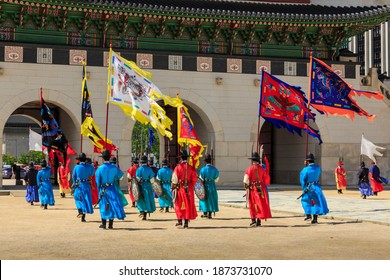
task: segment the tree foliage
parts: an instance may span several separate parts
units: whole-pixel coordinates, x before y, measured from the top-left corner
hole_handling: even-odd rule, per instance
[[[137,156],[144,155],[148,155],[152,152],[156,160],[160,159],[159,158],[159,146],[160,148],[159,137],[157,131],[149,124],[145,125],[137,121],[134,126],[133,130],[132,141],[132,153]],[[149,147],[149,129],[151,129],[154,137],[154,141],[151,147]]]
[[[18,162],[24,164],[29,164],[30,161],[32,161],[36,164],[39,164],[44,157],[45,159],[45,155],[40,151],[28,151],[28,152],[20,154],[19,159],[18,157]]]
[[[9,154],[3,154],[2,159],[2,163],[6,165],[10,165],[14,163],[15,162],[17,162],[17,158],[13,155]]]

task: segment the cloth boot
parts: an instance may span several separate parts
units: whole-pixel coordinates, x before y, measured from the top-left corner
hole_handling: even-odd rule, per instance
[[[109,219],[109,224],[108,228],[111,229],[113,229],[113,222],[114,220],[113,219]]]
[[[165,212],[168,213],[169,211],[169,207],[166,207]]]
[[[256,226],[258,227],[261,226],[261,220],[258,218],[256,222]]]
[[[305,217],[304,221],[311,220],[312,218],[310,214],[306,214],[306,219]]]
[[[143,216],[142,220],[147,220],[146,216],[147,218],[147,212],[145,212],[147,211],[143,212]]]
[[[178,221],[175,226],[182,226],[182,220],[180,219],[178,219]]]
[[[82,214],[83,215],[82,209],[78,209],[78,213],[77,218],[82,218]]]
[[[252,221],[250,225],[250,227],[255,227],[256,225],[256,219],[254,218],[251,219]]]
[[[208,219],[212,219],[212,212],[208,212]]]
[[[106,229],[106,219],[102,219],[102,223],[99,227],[99,228]]]
[[[189,220],[186,219],[184,223],[184,227],[183,225],[184,228],[188,228],[188,226]]]
[[[319,222],[317,221],[318,215],[313,215],[313,219],[311,223],[313,224],[317,224]]]
[[[82,214],[81,221],[82,222],[86,222],[85,216],[86,218],[86,214]]]

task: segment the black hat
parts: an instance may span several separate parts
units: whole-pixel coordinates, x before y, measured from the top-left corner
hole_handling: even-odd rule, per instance
[[[113,157],[110,159],[110,163],[116,164],[117,162],[117,161],[116,157]]]
[[[111,156],[111,154],[109,150],[104,150],[102,153],[101,157],[105,160],[109,160]]]
[[[177,157],[181,157],[184,161],[185,160],[189,157],[188,156],[187,150],[182,150],[179,156]]]
[[[80,153],[76,159],[82,162],[85,162],[86,158],[86,154],[84,153]]]
[[[46,167],[47,165],[47,163],[45,159],[42,160],[40,165],[43,167]]]
[[[169,166],[169,161],[166,159],[165,158],[162,162],[162,166]]]
[[[307,155],[306,160],[307,161],[309,161],[314,162],[315,160],[314,155],[311,153]]]
[[[363,160],[360,164],[361,167],[365,167],[365,162]]]
[[[148,159],[147,156],[143,155],[141,158],[140,163],[147,163]]]
[[[253,160],[254,161],[260,162],[260,157],[258,153],[257,152],[253,152],[251,157],[249,159]]]
[[[140,158],[136,157],[133,159],[133,163],[138,164],[139,163],[139,159]]]
[[[32,161],[30,161],[29,166],[30,168],[34,167],[34,162]]]
[[[204,161],[207,163],[211,163],[212,159],[211,155],[209,154],[208,153],[205,157]]]
[[[154,164],[154,158],[150,158],[148,162],[150,164]]]

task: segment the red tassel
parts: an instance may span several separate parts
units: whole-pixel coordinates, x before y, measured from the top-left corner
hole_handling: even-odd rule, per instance
[[[311,205],[314,206],[316,204],[314,200],[312,198],[311,203]]]

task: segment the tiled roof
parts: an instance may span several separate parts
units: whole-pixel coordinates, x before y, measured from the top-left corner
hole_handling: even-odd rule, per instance
[[[254,16],[284,18],[324,19],[349,19],[381,15],[385,13],[390,13],[390,7],[386,6],[327,6],[307,4],[280,4],[251,1],[215,0],[134,0],[128,1],[124,0],[120,1],[106,0],[74,0],[69,2],[73,2],[77,5],[83,4],[96,5],[116,8],[143,9],[161,11],[172,11],[185,13],[226,15],[237,16]]]

